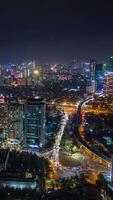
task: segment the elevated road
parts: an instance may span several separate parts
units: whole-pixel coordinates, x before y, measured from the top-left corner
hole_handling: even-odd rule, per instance
[[[101,164],[105,167],[107,168],[111,168],[112,164],[111,165],[111,161],[110,159],[105,157],[101,155],[88,145],[82,138],[79,131],[79,128],[82,123],[82,118],[81,109],[84,103],[88,101],[93,99],[93,96],[92,98],[86,99],[83,101],[78,105],[77,114],[77,124],[75,126],[75,130],[76,136],[74,133],[74,135],[76,138],[78,142],[78,143],[81,147],[81,151],[85,153],[90,156],[90,157],[96,161],[100,164]]]

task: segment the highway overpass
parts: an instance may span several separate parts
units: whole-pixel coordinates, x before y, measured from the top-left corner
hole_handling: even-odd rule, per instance
[[[74,135],[76,138],[78,142],[78,144],[81,148],[81,151],[85,153],[90,156],[90,157],[96,161],[100,164],[101,164],[105,167],[107,168],[111,168],[112,167],[112,163],[110,159],[105,157],[102,155],[101,155],[98,153],[87,144],[82,138],[79,131],[79,128],[82,123],[82,119],[81,110],[83,104],[89,100],[93,99],[91,98],[87,99],[83,100],[85,101],[80,102],[80,103],[77,110],[77,124],[75,126],[75,131]]]

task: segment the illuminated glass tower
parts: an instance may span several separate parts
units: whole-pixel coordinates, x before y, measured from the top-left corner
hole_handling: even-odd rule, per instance
[[[113,96],[113,72],[108,72],[105,74],[104,83],[104,94],[106,95]]]
[[[96,64],[96,60],[90,60],[89,66],[89,70],[87,83],[86,92],[91,93],[89,94],[94,94],[95,92],[96,87],[95,82],[95,72]]]
[[[95,79],[95,74],[96,64],[96,60],[90,60],[90,75],[91,81],[94,81]]]
[[[32,147],[30,148],[42,146],[44,141],[45,125],[45,102],[41,99],[29,98],[23,106],[23,128],[24,140],[24,144],[27,148]]]
[[[109,71],[113,72],[113,56],[111,56],[109,60]]]
[[[96,87],[97,91],[101,91],[103,87],[104,71],[104,65],[102,64],[97,64],[95,68],[95,77]]]

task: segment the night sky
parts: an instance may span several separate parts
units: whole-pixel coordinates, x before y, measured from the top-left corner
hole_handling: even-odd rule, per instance
[[[19,62],[34,59],[41,62],[48,62],[52,63],[59,62],[66,62],[70,61],[74,58],[77,58],[79,60],[97,59],[98,61],[102,61],[113,54],[113,1],[107,0],[89,0],[38,0],[1,0],[0,3],[0,63],[13,62]]]

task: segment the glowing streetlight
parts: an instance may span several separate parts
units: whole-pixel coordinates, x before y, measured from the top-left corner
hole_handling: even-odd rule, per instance
[[[39,71],[37,69],[35,70],[34,71],[34,75],[39,75]]]
[[[34,69],[33,72],[33,76],[34,86],[36,86],[40,81],[40,73],[38,69]]]

